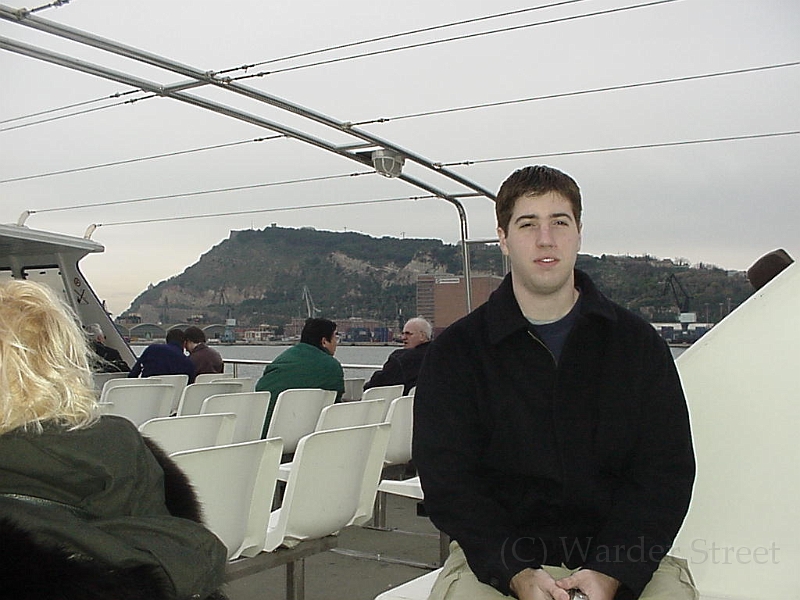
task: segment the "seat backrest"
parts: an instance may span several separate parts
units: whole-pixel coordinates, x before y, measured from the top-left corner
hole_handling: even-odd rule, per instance
[[[174,389],[174,393],[170,411],[170,415],[176,412],[184,388],[188,385],[189,376],[185,374],[172,374],[170,375],[159,375],[157,378],[159,383],[164,383],[173,385]]]
[[[800,478],[797,467],[800,451],[796,436],[800,412],[797,375],[800,358],[798,303],[800,296],[800,264],[794,262],[700,338],[676,360],[690,413],[697,467],[697,473],[690,508],[670,553],[686,558],[701,596],[736,599],[798,597],[796,571],[800,555],[800,521],[797,517],[797,499],[800,494]]]
[[[413,424],[413,396],[401,396],[391,402],[386,419],[392,426],[385,459],[385,466],[408,463],[411,459],[411,455]]]
[[[100,403],[106,402],[106,397],[109,390],[115,387],[121,386],[150,385],[160,384],[161,383],[158,377],[142,378],[115,377],[115,378],[106,379],[103,384],[100,395]]]
[[[227,378],[217,379],[212,382],[233,383],[239,383],[241,386],[241,392],[254,392],[257,381],[255,378],[243,377],[239,377],[235,378],[231,377],[225,377]]]
[[[346,402],[362,400],[363,387],[366,382],[366,378],[344,378],[344,392],[342,398],[342,400]]]
[[[177,410],[177,415],[199,414],[204,400],[213,395],[242,392],[242,382],[221,382],[200,383],[196,383],[188,385],[184,388]]]
[[[281,545],[291,546],[305,539],[317,539],[335,533],[353,521],[361,510],[364,496],[374,497],[379,477],[374,456],[383,454],[388,440],[388,423],[315,432],[304,437],[298,444],[292,469],[289,476],[281,508],[273,512],[264,548],[269,552]]]
[[[93,379],[95,388],[98,394],[101,392],[106,381],[113,379],[122,379],[127,378],[127,372],[98,372],[93,374]]]
[[[112,414],[125,417],[132,421],[137,427],[146,421],[154,418],[168,416],[173,396],[173,386],[166,384],[150,384],[148,385],[140,385],[118,386],[108,389],[105,395],[105,401],[100,404],[102,411],[106,414]]]
[[[243,556],[255,556],[264,547],[278,468],[282,452],[282,442],[278,439],[267,439],[176,453],[171,457],[186,474],[191,482],[203,507],[206,526],[221,539],[228,549],[228,560]]]
[[[140,432],[154,441],[168,454],[194,449],[228,444],[232,443],[237,417],[234,413],[220,413],[219,414],[193,415],[155,418],[144,422],[139,428]]]
[[[382,386],[373,387],[363,391],[361,400],[385,399],[387,403],[402,395],[404,388],[403,384],[396,385]]]
[[[269,391],[263,392],[247,392],[215,395],[205,399],[200,410],[200,414],[219,413],[233,413],[237,415],[236,426],[233,436],[233,443],[255,440],[260,439],[271,395]]]
[[[284,453],[290,453],[294,452],[301,438],[313,432],[323,408],[329,404],[330,394],[327,390],[312,388],[298,388],[285,390],[278,395],[268,428],[266,438],[279,437],[284,441]]]
[[[374,424],[382,422],[384,413],[384,403],[382,399],[364,401],[340,403],[327,406],[323,409],[316,424],[315,431],[322,431],[332,429]]]
[[[233,378],[233,373],[204,373],[196,375],[194,383],[207,383],[212,382],[223,379],[228,379]]]

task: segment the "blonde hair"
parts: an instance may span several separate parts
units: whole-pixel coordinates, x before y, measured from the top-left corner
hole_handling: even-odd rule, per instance
[[[97,405],[90,368],[90,348],[72,310],[59,300],[49,288],[33,282],[13,280],[0,285],[0,434],[20,427],[41,432],[44,423],[52,423],[72,429],[87,427],[98,419]]]

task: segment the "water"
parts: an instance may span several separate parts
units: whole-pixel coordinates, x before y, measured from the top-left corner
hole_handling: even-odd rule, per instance
[[[345,378],[361,377],[369,379],[373,371],[382,366],[390,354],[402,346],[353,346],[339,345],[335,356],[343,365],[370,365],[365,368],[345,368]],[[214,345],[213,347],[222,355],[223,359],[230,359],[271,361],[290,346],[286,345],[267,346],[257,345],[242,345],[226,346]],[[237,374],[242,377],[259,378],[263,371],[264,365],[239,365]],[[671,348],[673,358],[677,358],[687,348],[679,347]],[[132,346],[134,352],[138,357],[146,346]]]
[[[367,368],[345,368],[345,377],[362,377],[368,379],[372,372],[381,366],[392,352],[396,350],[402,346],[355,346],[339,345],[334,356],[344,365],[367,365]],[[263,345],[235,345],[231,346],[213,345],[216,350],[222,355],[223,359],[232,359],[269,361],[273,360],[290,346],[286,345],[267,346]],[[237,374],[242,377],[260,377],[264,369],[264,365],[239,365]],[[139,346],[133,345],[132,349],[138,357],[146,346]]]

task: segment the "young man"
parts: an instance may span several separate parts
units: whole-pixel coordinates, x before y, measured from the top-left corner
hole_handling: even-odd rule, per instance
[[[279,393],[287,389],[298,388],[318,388],[337,391],[336,402],[339,402],[344,391],[344,376],[341,364],[334,357],[338,342],[336,323],[326,319],[312,318],[306,320],[301,336],[300,343],[284,351],[270,364],[265,367],[263,374],[256,384],[256,391],[271,391],[271,397],[261,437],[266,435]]]
[[[184,344],[185,348],[189,353],[189,358],[195,366],[196,375],[205,374],[222,373],[224,370],[224,362],[220,354],[214,349],[207,346],[205,332],[197,326],[190,326],[185,331],[185,340]]]
[[[502,185],[495,204],[500,248],[509,259],[512,271],[484,305],[451,326],[431,344],[417,383],[414,423],[414,458],[424,490],[426,510],[435,524],[453,539],[450,556],[430,598],[489,600],[512,594],[521,600],[567,600],[574,588],[592,600],[647,598],[679,600],[697,597],[683,563],[666,555],[688,509],[695,467],[685,399],[671,354],[652,326],[603,296],[584,273],[574,269],[581,242],[581,194],[572,178],[550,167],[537,166],[516,171]]]
[[[432,325],[422,317],[415,317],[406,322],[402,332],[403,348],[392,352],[381,369],[375,372],[363,388],[368,389],[372,387],[404,384],[404,394],[408,394],[411,389],[415,387],[420,367],[429,346],[432,335]]]

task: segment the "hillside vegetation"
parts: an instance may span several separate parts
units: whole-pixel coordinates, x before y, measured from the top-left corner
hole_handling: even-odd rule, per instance
[[[223,322],[228,315],[236,318],[240,326],[281,325],[296,317],[308,314],[303,292],[307,288],[320,315],[336,320],[356,316],[396,324],[399,315],[416,315],[416,278],[418,274],[462,274],[461,247],[432,239],[377,238],[353,232],[344,233],[275,227],[258,230],[236,231],[180,274],[150,287],[138,296],[124,315],[136,312],[144,322],[175,323],[201,317],[205,323]],[[733,273],[708,265],[695,266],[652,257],[579,255],[578,267],[590,274],[605,295],[652,321],[676,321],[680,304],[687,300],[680,291],[677,299],[666,282],[672,273],[688,295],[691,310],[697,312],[698,319],[715,321],[746,299],[752,291],[743,273]],[[471,245],[471,266],[473,274],[502,274],[502,257],[497,245]]]

